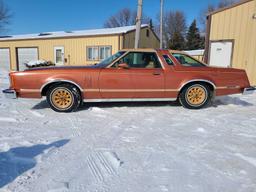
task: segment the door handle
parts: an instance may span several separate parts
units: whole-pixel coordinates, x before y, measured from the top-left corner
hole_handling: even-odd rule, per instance
[[[154,72],[153,75],[161,75],[161,73],[159,72]]]

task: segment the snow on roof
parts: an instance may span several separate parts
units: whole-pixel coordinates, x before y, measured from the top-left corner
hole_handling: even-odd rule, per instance
[[[198,50],[191,50],[183,51],[186,53],[193,56],[198,55],[203,55],[204,53],[204,49],[200,49]]]
[[[50,32],[46,32],[34,34],[14,35],[0,37],[0,41],[16,40],[35,39],[42,39],[53,38],[68,37],[87,36],[106,35],[122,34],[125,33],[132,31],[136,29],[136,26],[134,25],[132,26],[118,27],[114,28],[94,29],[83,30],[73,31],[62,31]],[[143,27],[148,27],[147,23],[140,26]]]

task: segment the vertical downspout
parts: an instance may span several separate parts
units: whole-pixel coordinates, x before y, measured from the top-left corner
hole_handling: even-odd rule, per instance
[[[121,45],[120,44],[121,42],[120,41],[121,35],[118,35],[118,51],[120,51]]]
[[[208,15],[207,18],[206,34],[205,39],[205,47],[204,58],[204,62],[208,64],[209,64],[209,53],[210,39],[211,25],[212,15]]]
[[[121,45],[122,49],[123,49],[127,48],[125,46],[125,33],[123,33],[122,36],[123,37],[122,42],[122,47]]]

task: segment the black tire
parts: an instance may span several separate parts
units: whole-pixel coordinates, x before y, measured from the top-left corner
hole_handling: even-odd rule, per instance
[[[57,112],[71,112],[76,111],[79,107],[82,101],[80,92],[79,91],[75,86],[71,84],[66,83],[64,84],[55,84],[50,87],[46,93],[47,101],[51,108],[52,109]]]
[[[196,84],[191,84],[182,89],[182,90],[179,95],[179,101],[184,108],[193,109],[200,109],[205,107],[210,103],[212,95],[212,92],[208,85],[201,83],[194,83]]]

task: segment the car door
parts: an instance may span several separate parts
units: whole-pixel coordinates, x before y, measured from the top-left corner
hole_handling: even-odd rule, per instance
[[[114,67],[109,67],[111,68],[105,68],[100,71],[99,80],[99,89],[101,96],[101,97],[106,99],[108,98],[112,99],[133,98],[134,94],[133,90],[134,88],[133,84],[132,83],[130,71],[126,69]]]
[[[124,56],[120,61],[117,62],[122,63],[126,63],[129,67],[130,68],[126,70],[130,72],[132,85],[134,85],[134,98],[163,98],[165,95],[165,76],[164,71],[161,65],[155,52],[130,52]]]

